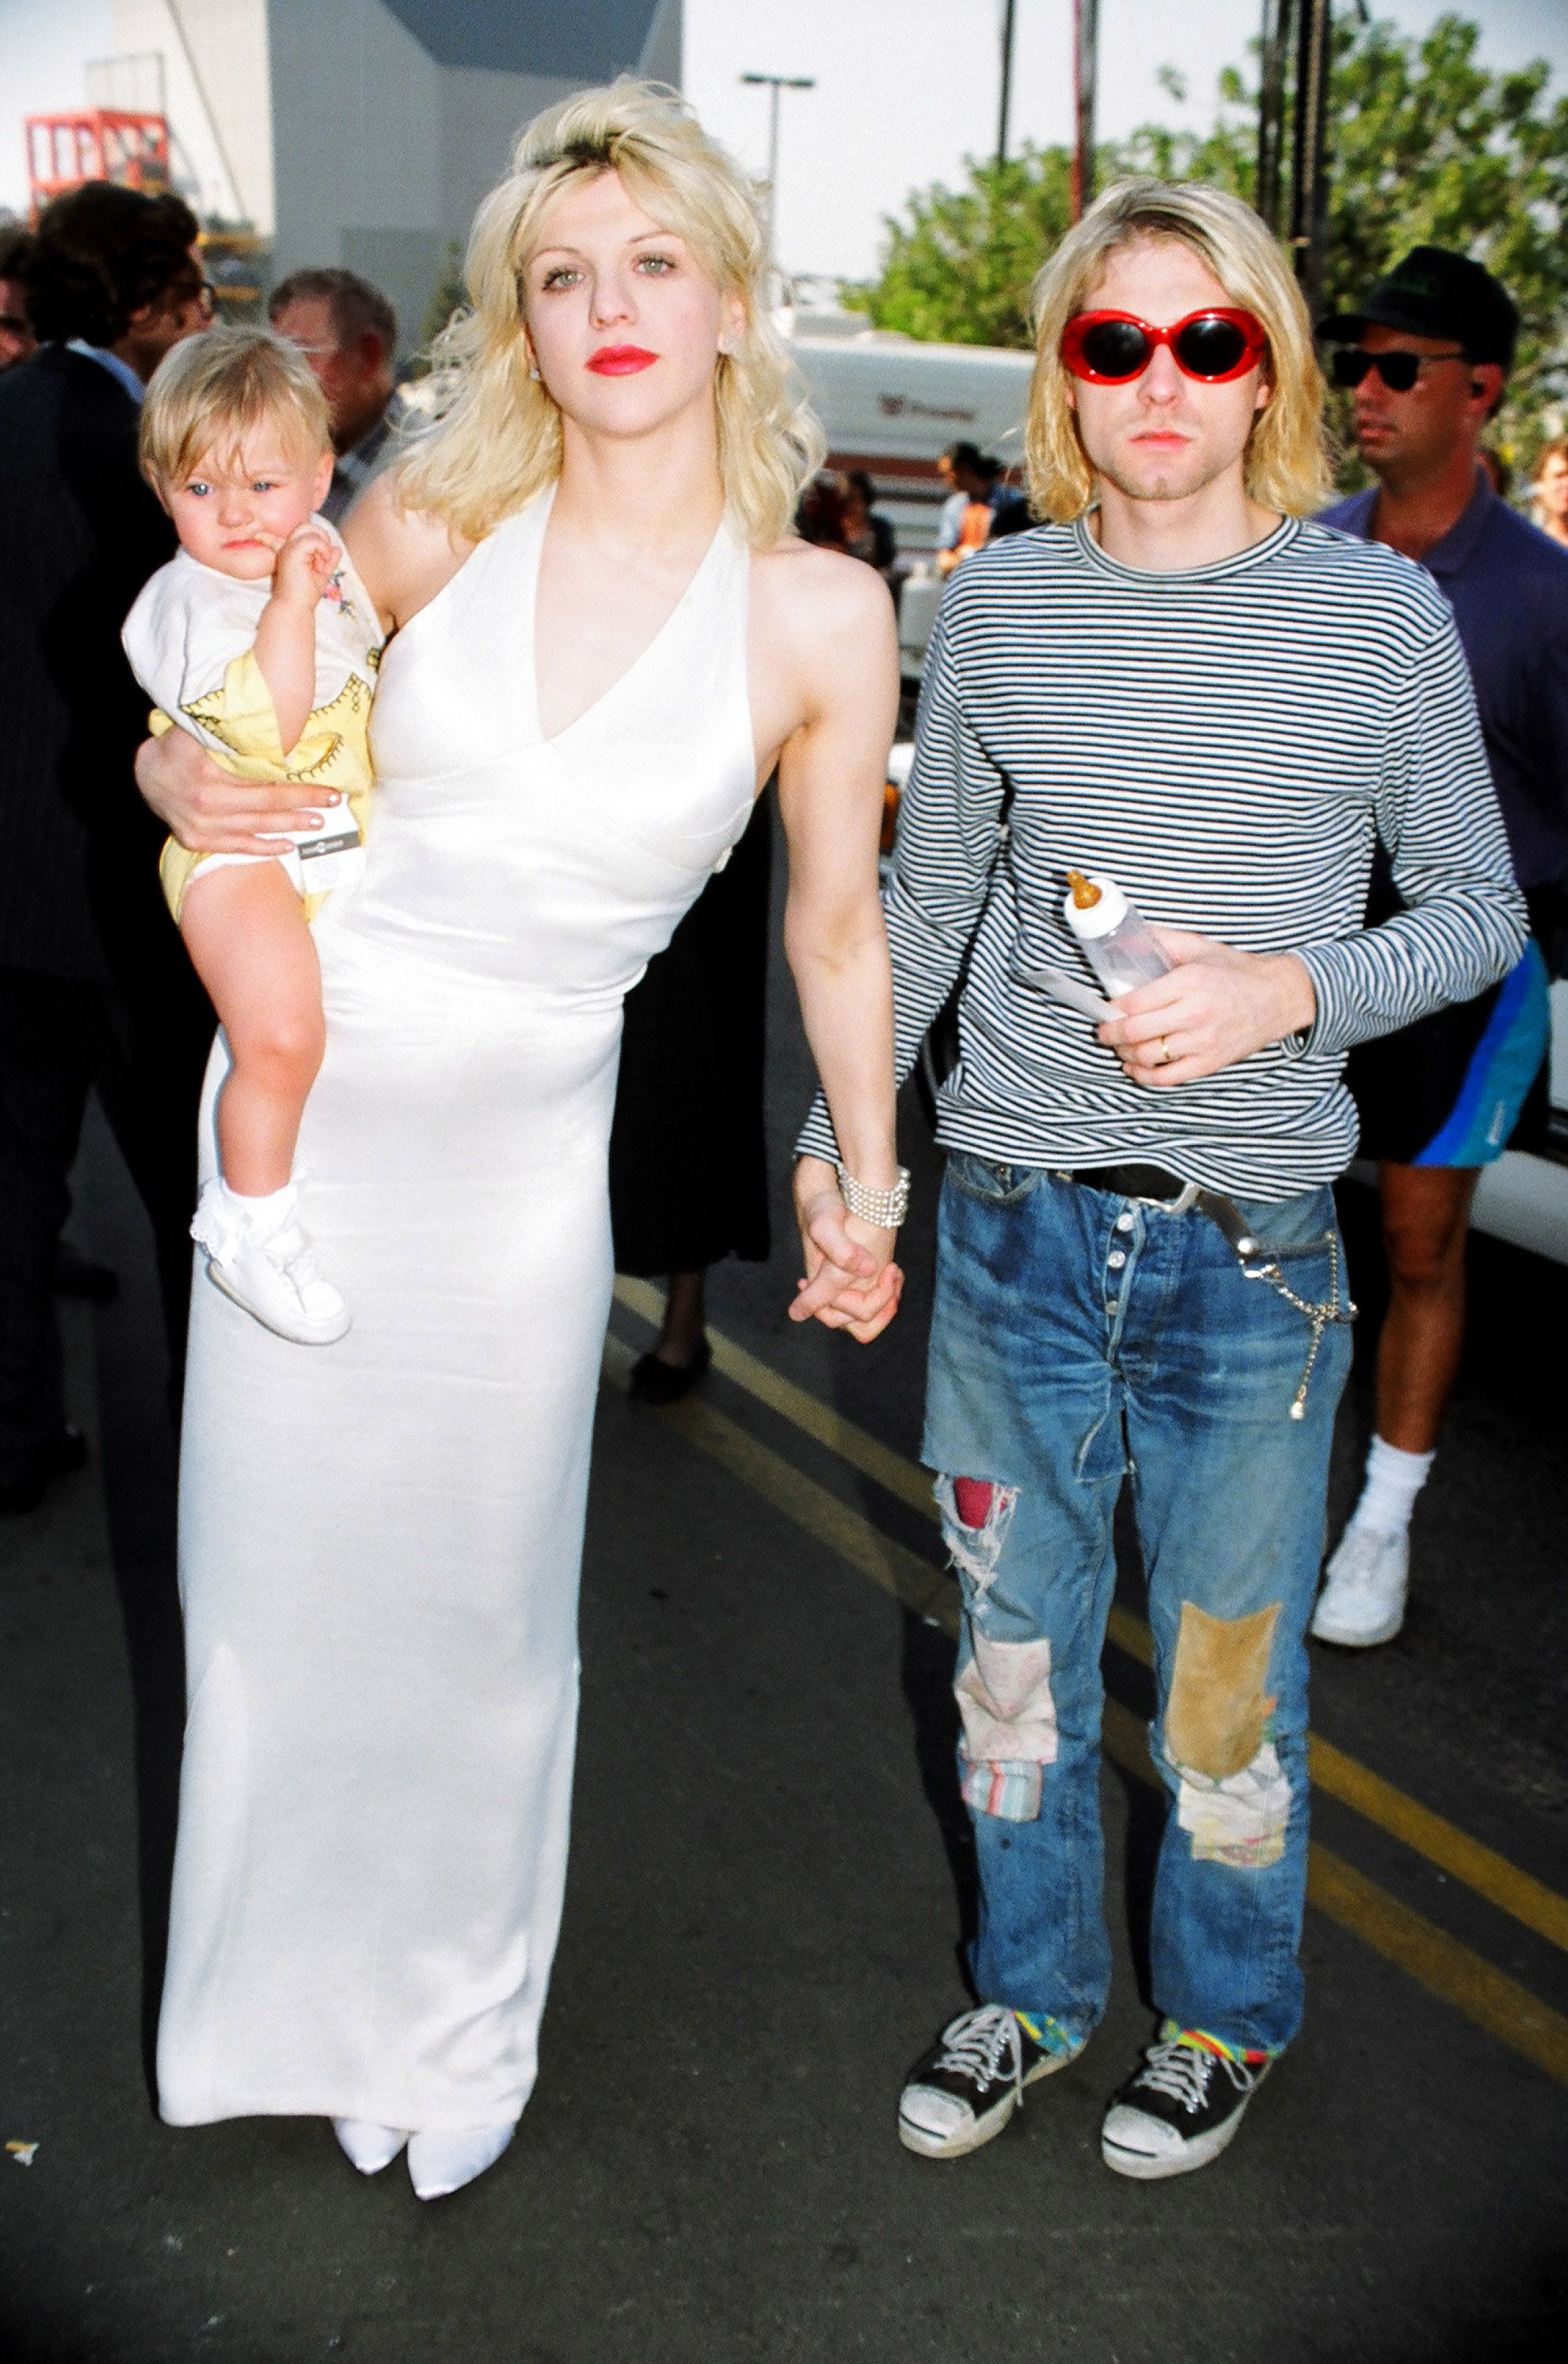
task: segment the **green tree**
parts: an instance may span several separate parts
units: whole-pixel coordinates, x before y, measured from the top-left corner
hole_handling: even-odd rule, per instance
[[[1480,63],[1478,26],[1450,13],[1418,39],[1385,21],[1341,22],[1336,30],[1329,118],[1330,206],[1326,297],[1335,307],[1350,301],[1413,244],[1432,241],[1484,260],[1511,289],[1525,320],[1504,434],[1529,451],[1568,389],[1568,98],[1552,98],[1545,63],[1496,74]],[[970,160],[962,189],[929,188],[912,195],[900,218],[889,217],[883,269],[875,282],[845,289],[845,301],[882,325],[921,338],[1027,347],[1030,282],[1068,224],[1072,160],[1064,147],[1029,148],[1003,166]],[[1213,182],[1251,199],[1254,186],[1256,94],[1238,69],[1221,76],[1215,123],[1201,136],[1149,125],[1097,155],[1099,184],[1129,170]]]

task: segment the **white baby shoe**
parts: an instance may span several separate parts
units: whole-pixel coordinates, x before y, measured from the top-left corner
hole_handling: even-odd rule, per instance
[[[207,1256],[209,1277],[221,1290],[271,1331],[296,1344],[323,1344],[339,1341],[350,1327],[350,1314],[341,1296],[317,1270],[313,1244],[297,1219],[298,1180],[264,1198],[245,1199],[217,1179],[205,1185],[190,1231]]]

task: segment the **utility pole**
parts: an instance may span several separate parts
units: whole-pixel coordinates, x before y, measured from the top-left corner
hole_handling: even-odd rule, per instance
[[[1097,50],[1097,0],[1074,0],[1073,14],[1074,39],[1073,69],[1075,125],[1072,189],[1072,216],[1076,222],[1093,199],[1095,170],[1095,127]]]
[[[767,178],[768,197],[767,218],[769,261],[775,273],[777,269],[776,230],[776,200],[779,147],[780,112],[780,94],[783,89],[809,89],[817,87],[814,77],[795,77],[749,72],[740,77],[745,84],[768,86],[770,90],[769,158]]]
[[[1298,0],[1290,241],[1297,275],[1310,314],[1315,319],[1321,308],[1327,228],[1328,187],[1326,137],[1332,29],[1330,0]]]
[[[1286,73],[1296,0],[1263,0],[1260,45],[1261,60],[1255,208],[1267,228],[1277,236],[1280,231],[1283,183]]]
[[[1006,162],[1015,26],[1015,0],[1005,0],[1001,46],[1001,66],[998,128],[996,151],[996,164],[999,169]]]

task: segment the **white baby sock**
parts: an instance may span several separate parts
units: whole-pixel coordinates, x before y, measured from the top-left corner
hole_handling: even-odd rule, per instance
[[[217,1188],[225,1212],[243,1224],[254,1235],[265,1237],[281,1229],[294,1211],[297,1199],[297,1183],[293,1179],[278,1191],[259,1196],[247,1196],[232,1190],[226,1181],[219,1179]]]
[[[1435,1452],[1412,1453],[1392,1446],[1374,1433],[1367,1459],[1365,1483],[1350,1524],[1386,1536],[1402,1535],[1409,1526],[1414,1504],[1435,1460]]]

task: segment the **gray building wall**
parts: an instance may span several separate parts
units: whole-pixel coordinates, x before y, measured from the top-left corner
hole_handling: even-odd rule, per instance
[[[404,20],[406,15],[422,30],[440,21],[404,3],[403,12],[378,0],[267,0],[275,212],[272,279],[309,265],[343,263],[380,285],[397,308],[403,358],[419,348],[432,296],[454,245],[463,248],[476,205],[504,173],[517,131],[534,114],[594,77],[591,72],[532,73],[467,62],[440,63]],[[667,81],[679,79],[681,44],[681,0],[662,0],[656,11],[610,0],[610,38],[619,40],[639,18],[644,46],[630,61]],[[571,57],[554,8],[555,28],[540,49],[552,64]],[[495,45],[448,43],[458,57],[495,55]]]

